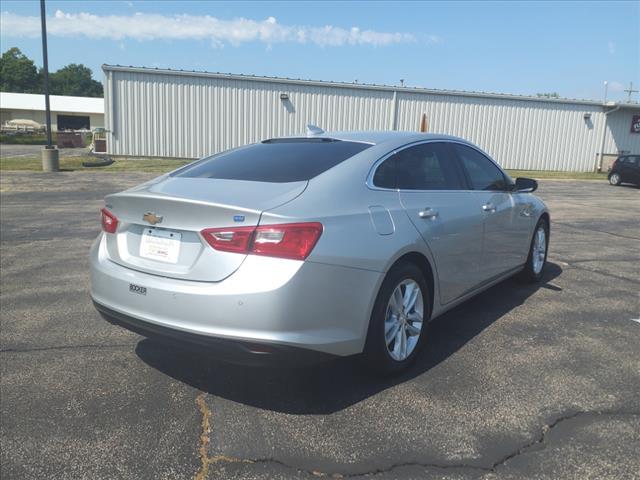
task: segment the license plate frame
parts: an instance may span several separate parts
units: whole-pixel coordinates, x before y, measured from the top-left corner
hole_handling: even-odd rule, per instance
[[[177,264],[181,248],[181,241],[182,233],[170,230],[145,227],[140,240],[139,253],[140,257],[165,263]]]

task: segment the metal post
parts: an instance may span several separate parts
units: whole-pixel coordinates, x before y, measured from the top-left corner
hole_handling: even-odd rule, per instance
[[[595,172],[601,172],[604,164],[603,159],[605,147],[606,135],[608,119],[608,115],[620,109],[620,104],[611,110],[606,111],[606,105],[603,105],[603,114],[604,118],[603,121],[603,125],[601,137],[601,142],[600,151],[596,165]]]
[[[393,93],[392,101],[392,105],[391,128],[393,131],[397,130],[397,112],[398,108],[397,95],[397,90],[394,90]]]
[[[51,119],[49,92],[49,83],[48,60],[47,45],[46,22],[46,17],[45,0],[40,0],[43,58],[44,82],[44,89],[46,117],[47,144],[42,153],[42,161],[43,171],[48,172],[52,172],[59,171],[59,164],[58,151],[52,144]]]
[[[421,117],[420,126],[420,127],[419,131],[422,133],[426,133],[428,130],[428,121],[426,113],[423,113]]]

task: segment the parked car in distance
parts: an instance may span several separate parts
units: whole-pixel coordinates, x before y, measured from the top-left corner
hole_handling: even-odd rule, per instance
[[[451,136],[405,132],[364,132],[326,133],[314,126],[306,136],[270,139],[205,158],[134,188],[106,197],[102,215],[102,231],[90,251],[91,295],[96,307],[107,320],[146,335],[174,339],[184,344],[201,346],[229,361],[263,364],[279,359],[360,355],[373,370],[393,374],[408,368],[426,341],[429,321],[515,273],[534,283],[543,276],[548,249],[550,218],[545,204],[531,193],[538,187],[535,180],[519,178],[514,182],[486,153],[467,141]]]
[[[640,155],[622,155],[614,161],[608,174],[608,180],[611,185],[617,186],[623,183],[630,183],[640,187]]]

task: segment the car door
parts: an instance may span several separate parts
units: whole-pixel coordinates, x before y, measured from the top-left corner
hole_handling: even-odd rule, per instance
[[[616,164],[616,170],[620,177],[621,182],[625,182],[630,181],[630,173],[629,162],[631,157],[625,156],[619,158]]]
[[[628,169],[627,181],[636,184],[640,184],[640,156],[629,156],[627,160],[626,168]]]
[[[482,213],[473,208],[471,202],[472,192],[465,191],[463,178],[449,145],[444,142],[427,142],[410,146],[395,153],[379,166],[373,180],[375,186],[398,189],[400,201],[411,222],[419,232],[431,251],[435,264],[441,303],[449,303],[473,288],[478,282],[478,274],[482,251],[483,220]]]
[[[463,168],[473,193],[474,208],[482,213],[484,226],[482,261],[483,280],[489,280],[524,263],[527,255],[532,221],[531,214],[533,206],[529,196],[511,193],[512,186],[508,178],[494,162],[477,149],[457,142],[453,147]]]

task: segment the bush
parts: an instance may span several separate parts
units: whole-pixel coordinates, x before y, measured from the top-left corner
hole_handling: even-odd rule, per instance
[[[1,133],[0,136],[0,143],[5,144],[37,145],[47,145],[47,138],[46,134],[31,134],[17,133],[13,134]],[[56,132],[52,132],[52,143],[56,145],[57,137]]]

